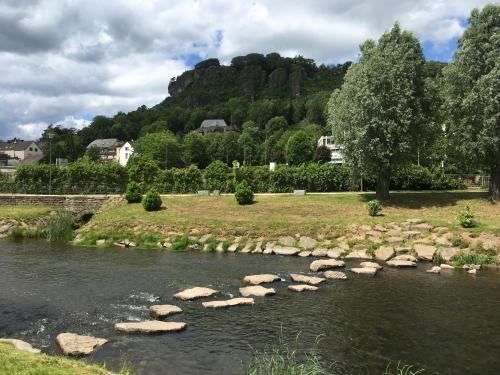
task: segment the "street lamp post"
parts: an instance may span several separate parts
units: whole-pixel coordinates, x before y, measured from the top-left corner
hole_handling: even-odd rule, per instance
[[[53,194],[52,193],[52,157],[51,146],[52,138],[54,137],[54,133],[50,132],[48,133],[49,143],[49,195]]]

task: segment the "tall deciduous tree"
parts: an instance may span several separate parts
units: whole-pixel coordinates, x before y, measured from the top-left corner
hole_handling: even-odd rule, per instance
[[[180,147],[177,139],[170,131],[161,131],[163,132],[150,133],[140,138],[134,142],[134,152],[138,154],[139,156],[148,158],[156,162],[158,166],[165,168],[179,167],[182,166]]]
[[[489,169],[491,178],[490,185],[490,196],[492,200],[500,200],[500,5],[491,4],[484,7],[481,11],[477,9],[473,10],[469,19],[469,25],[458,43],[458,49],[454,56],[453,61],[445,70],[445,77],[446,83],[444,93],[449,135],[458,156],[478,167],[485,167]]]
[[[328,105],[328,118],[336,141],[344,146],[344,155],[346,160],[366,173],[377,176],[376,194],[378,199],[386,201],[389,197],[389,186],[391,171],[398,166],[408,161],[415,130],[422,122],[423,71],[424,59],[422,49],[418,40],[409,32],[402,30],[397,22],[391,30],[383,34],[377,43],[368,39],[361,47],[361,54],[359,62],[349,68],[342,88],[333,93]]]
[[[195,131],[188,133],[184,138],[183,143],[183,153],[184,161],[188,164],[195,164],[200,168],[204,168],[207,166],[208,162],[207,148],[205,140],[202,135]]]

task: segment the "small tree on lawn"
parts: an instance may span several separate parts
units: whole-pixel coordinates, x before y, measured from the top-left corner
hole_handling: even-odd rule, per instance
[[[458,157],[472,166],[486,167],[490,172],[490,196],[492,200],[500,200],[500,4],[488,4],[482,10],[474,9],[469,19],[469,25],[458,43],[458,49],[454,56],[452,64],[445,68],[445,87],[444,94],[448,133]]]
[[[419,41],[409,32],[401,30],[400,26],[396,23],[391,30],[383,34],[377,43],[371,40],[366,41],[361,47],[361,55],[359,63],[352,65],[346,74],[342,88],[333,93],[328,105],[328,119],[335,139],[344,146],[343,153],[346,160],[364,173],[377,176],[376,197],[381,201],[389,199],[389,183],[392,170],[408,161],[415,131],[422,122],[423,73],[424,57]]]
[[[314,141],[310,135],[303,131],[299,130],[292,135],[288,140],[285,147],[285,154],[287,162],[292,165],[297,165],[308,162],[312,161],[314,156],[315,146]]]

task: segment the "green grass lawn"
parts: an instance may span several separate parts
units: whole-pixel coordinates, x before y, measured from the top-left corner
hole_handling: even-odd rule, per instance
[[[500,205],[489,203],[485,192],[442,192],[408,193],[391,193],[391,201],[383,206],[383,216],[372,218],[367,213],[366,202],[374,198],[373,194],[346,193],[342,194],[311,194],[306,196],[278,195],[257,195],[255,204],[240,207],[231,195],[215,197],[187,196],[163,196],[164,209],[157,212],[145,212],[140,204],[123,204],[107,205],[82,231],[103,234],[117,232],[123,234],[136,233],[165,234],[169,232],[184,234],[192,232],[213,234],[217,236],[241,236],[275,238],[280,235],[293,235],[297,233],[303,235],[334,234],[350,223],[371,224],[394,221],[402,221],[409,218],[421,218],[432,224],[449,226],[452,231],[464,230],[457,225],[456,214],[468,204],[476,216],[479,224],[473,231],[488,231],[500,234]]]
[[[7,219],[22,220],[31,221],[47,215],[55,208],[48,206],[41,206],[19,205],[0,205],[0,219]]]
[[[14,346],[8,343],[0,343],[0,375],[102,375],[112,375],[113,373],[98,365],[89,365],[80,360],[76,360],[58,356],[50,356],[43,354],[35,354],[15,349]],[[128,370],[124,370],[121,374],[129,374]]]

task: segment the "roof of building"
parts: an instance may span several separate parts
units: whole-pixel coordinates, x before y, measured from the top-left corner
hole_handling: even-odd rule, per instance
[[[97,147],[101,149],[108,148],[113,148],[120,147],[125,143],[115,138],[111,138],[109,139],[97,139],[90,143],[87,147],[88,148],[93,147]]]
[[[34,143],[34,141],[28,141],[13,139],[15,140],[5,141],[0,141],[0,151],[5,151],[9,150],[14,151],[23,151],[27,149],[30,145]]]
[[[201,124],[200,129],[206,128],[217,127],[226,127],[228,126],[225,121],[224,119],[205,119]]]
[[[39,162],[43,157],[43,155],[31,155],[29,156],[28,156],[21,161],[20,160],[20,164],[35,164]]]

